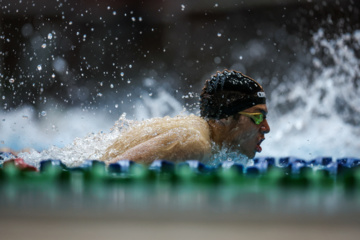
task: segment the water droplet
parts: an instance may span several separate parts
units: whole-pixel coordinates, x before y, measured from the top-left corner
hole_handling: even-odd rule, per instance
[[[41,114],[41,116],[45,117],[47,114],[47,112],[46,111],[42,111]]]
[[[54,78],[55,78],[55,74],[53,73],[51,77]]]
[[[47,45],[44,43],[44,45],[43,43],[41,47],[43,48],[46,48]]]
[[[115,108],[118,108],[120,106],[117,104],[115,104]]]
[[[130,19],[134,22],[137,20],[135,19],[137,18],[133,17]]]
[[[183,4],[181,4],[181,10],[184,11],[185,9],[185,5]]]
[[[98,93],[97,95],[98,97],[102,97],[104,95],[102,93]]]
[[[243,58],[243,56],[239,56],[239,59],[242,60]]]
[[[113,11],[113,12],[114,17],[117,13],[116,11]]]
[[[37,70],[41,71],[42,69],[42,65],[40,63],[37,67]]]
[[[107,10],[110,10],[111,8],[111,6],[107,6]]]
[[[223,35],[221,33],[217,33],[217,36],[220,37]]]
[[[10,82],[11,84],[15,82],[15,79],[14,78],[10,78],[9,80],[9,84]]]
[[[132,65],[130,63],[129,68],[132,68]]]
[[[110,88],[114,88],[114,85],[112,84],[110,84]]]
[[[53,37],[52,33],[49,33],[47,37],[48,39],[52,39]]]
[[[124,72],[122,72],[119,74],[123,77],[124,76]]]

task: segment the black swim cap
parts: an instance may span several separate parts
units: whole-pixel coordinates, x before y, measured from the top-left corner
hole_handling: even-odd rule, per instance
[[[202,117],[212,119],[222,119],[234,115],[239,112],[258,104],[265,104],[266,100],[265,93],[261,85],[251,78],[237,71],[224,70],[223,72],[218,72],[205,82],[200,98],[200,113]]]

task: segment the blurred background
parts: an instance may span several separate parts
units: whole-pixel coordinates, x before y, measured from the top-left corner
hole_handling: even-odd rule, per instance
[[[310,158],[316,155],[345,156],[359,156],[360,144],[358,140],[360,118],[359,81],[360,36],[359,5],[355,0],[273,0],[177,1],[163,0],[139,1],[53,0],[1,0],[0,5],[0,147],[9,147],[19,150],[23,148],[34,148],[40,151],[52,145],[63,146],[91,132],[108,131],[124,111],[127,118],[140,120],[148,118],[168,115],[173,116],[183,111],[198,114],[198,95],[205,80],[217,71],[225,68],[239,70],[257,80],[264,86],[268,97],[269,120],[272,130],[264,144],[262,155],[278,156],[293,155]]]

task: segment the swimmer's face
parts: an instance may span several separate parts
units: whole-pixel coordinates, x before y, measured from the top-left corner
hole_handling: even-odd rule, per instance
[[[265,138],[265,134],[270,132],[270,128],[268,123],[265,118],[261,123],[257,125],[250,117],[243,115],[237,114],[236,116],[232,116],[226,119],[225,126],[226,126],[223,132],[224,136],[223,140],[223,144],[234,150],[238,150],[249,158],[253,158],[257,152],[261,152],[262,149],[260,145]],[[249,113],[262,113],[266,118],[267,111],[268,113],[266,104],[260,104],[253,107],[247,109],[242,112]]]

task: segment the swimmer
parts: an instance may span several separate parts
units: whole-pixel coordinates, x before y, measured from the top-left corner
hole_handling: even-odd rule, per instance
[[[204,162],[214,153],[214,149],[226,148],[244,155],[250,159],[254,157],[257,152],[261,152],[261,144],[270,128],[266,118],[268,111],[266,104],[266,97],[262,86],[254,80],[237,71],[224,70],[215,74],[209,79],[205,83],[200,96],[200,116],[191,115],[185,116],[157,118],[143,121],[127,130],[107,148],[101,159],[107,163],[111,163],[121,160],[131,160],[139,163],[148,164],[155,160],[166,160],[177,162],[188,160],[197,160]]]

